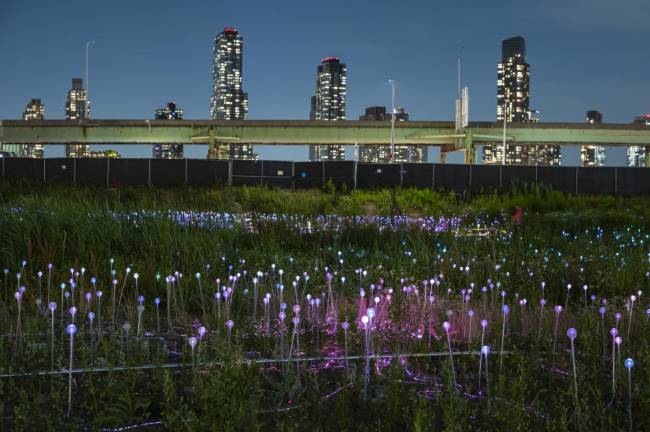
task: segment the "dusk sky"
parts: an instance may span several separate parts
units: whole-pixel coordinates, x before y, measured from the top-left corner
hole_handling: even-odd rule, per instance
[[[650,4],[649,0],[493,1],[440,2],[417,0],[398,2],[359,0],[318,2],[304,1],[92,1],[46,1],[2,0],[0,7],[0,51],[3,60],[0,84],[0,119],[18,119],[30,98],[42,98],[48,119],[63,119],[66,94],[74,77],[83,77],[85,41],[95,41],[90,54],[90,94],[92,118],[152,118],[155,109],[174,99],[184,110],[186,119],[208,119],[211,88],[212,45],[215,37],[226,25],[238,28],[244,39],[244,89],[249,95],[249,119],[308,119],[310,96],[314,94],[316,67],[323,56],[337,56],[348,65],[348,119],[357,119],[367,105],[390,105],[389,77],[397,81],[397,104],[406,108],[413,120],[452,120],[456,89],[456,59],[463,46],[463,85],[469,86],[471,120],[496,120],[496,64],[500,58],[500,40],[517,34],[526,37],[528,61],[531,65],[531,108],[541,111],[541,121],[583,122],[588,109],[602,111],[605,122],[627,123],[650,108]],[[150,155],[150,148],[122,150],[123,155]],[[186,149],[187,157],[205,157],[205,148]],[[280,150],[273,158],[290,157],[305,150]]]

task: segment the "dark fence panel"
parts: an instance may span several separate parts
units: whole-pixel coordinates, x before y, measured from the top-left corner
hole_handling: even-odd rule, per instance
[[[102,158],[80,158],[76,160],[76,180],[77,184],[98,185],[106,186],[108,181],[107,175],[108,165],[109,164],[108,159]]]
[[[345,186],[348,190],[354,188],[354,161],[333,161],[325,163],[325,182],[331,181],[337,187],[341,187]]]
[[[219,160],[187,159],[187,176],[188,184],[194,186],[207,186],[219,184],[228,184],[229,161]]]
[[[293,188],[293,162],[289,161],[263,161],[263,167],[262,172],[263,176],[262,183],[265,185],[283,188]]]
[[[46,181],[69,183],[74,183],[75,178],[74,167],[75,159],[61,158],[49,158],[45,160],[45,175]]]
[[[490,192],[501,187],[500,166],[496,165],[472,165],[470,174],[470,189],[472,193]]]
[[[255,161],[237,160],[233,160],[232,163],[232,173],[233,177],[237,176],[248,177],[258,177],[258,183],[262,173],[262,167],[263,161]]]
[[[161,186],[182,185],[186,183],[185,173],[186,163],[186,159],[150,159],[150,181],[151,185]]]
[[[358,188],[386,188],[399,187],[401,182],[400,180],[401,174],[401,164],[385,164],[363,163],[357,163],[357,182],[356,184]]]
[[[286,188],[321,188],[330,181],[337,187],[355,188],[412,187],[452,190],[457,193],[481,193],[500,188],[505,191],[515,184],[526,185],[540,184],[555,190],[571,193],[594,194],[650,195],[650,168],[619,168],[605,167],[593,168],[533,166],[508,166],[437,164],[389,164],[357,163],[350,161],[312,162],[270,161],[236,161],[191,159],[175,160],[151,159],[59,158],[38,159],[18,158],[2,158],[2,176],[7,179],[28,178],[32,180],[82,184],[117,186],[127,184],[166,186],[181,185],[205,186],[221,184],[246,185],[265,185]]]
[[[650,195],[650,168],[617,168],[617,193],[624,195],[637,196],[646,195]]]
[[[401,165],[403,170],[402,179],[402,187],[425,188],[429,189],[433,188],[434,165],[425,163],[405,163]]]
[[[111,159],[109,162],[109,186],[117,186],[125,184],[132,185],[147,185],[149,180],[149,159],[125,159]]]
[[[576,193],[577,167],[560,167],[540,166],[537,167],[538,177],[538,183],[549,187],[555,190],[570,193]]]
[[[578,185],[577,192],[580,194],[612,194],[616,193],[616,168],[608,167],[584,167],[578,168]]]
[[[24,158],[3,158],[4,168],[4,174],[5,178],[12,178],[14,179],[19,178],[28,179],[32,181],[44,181],[44,167],[45,161],[44,159]]]
[[[324,183],[324,162],[294,162],[294,183],[296,188],[321,188]]]
[[[531,186],[537,183],[537,166],[505,166],[501,166],[501,188],[507,189],[517,185],[527,185]]]
[[[470,165],[442,164],[435,164],[434,169],[434,187],[437,189],[443,189],[452,190],[457,193],[461,194],[468,190],[470,185]]]

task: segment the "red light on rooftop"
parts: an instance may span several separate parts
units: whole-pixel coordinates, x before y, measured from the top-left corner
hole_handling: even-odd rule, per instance
[[[330,57],[326,57],[321,60],[322,63],[338,62],[340,58],[331,56]]]
[[[235,28],[229,27],[225,27],[224,29],[224,33],[237,33],[237,30]]]

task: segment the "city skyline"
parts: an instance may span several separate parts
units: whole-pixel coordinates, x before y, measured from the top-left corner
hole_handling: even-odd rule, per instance
[[[166,2],[153,12],[143,5],[129,5],[129,12],[123,19],[119,12],[127,4],[123,2],[91,7],[75,1],[62,5],[37,4],[29,6],[10,0],[3,5],[6,21],[0,32],[8,35],[29,21],[53,37],[45,38],[25,37],[8,44],[9,37],[0,38],[0,44],[13,64],[0,86],[6,102],[0,107],[0,118],[18,118],[26,100],[39,96],[48,107],[48,118],[63,118],[63,89],[71,76],[83,74],[85,41],[94,40],[90,55],[91,96],[95,118],[148,118],[153,109],[167,103],[159,95],[174,94],[185,109],[185,118],[207,118],[210,80],[211,45],[216,33],[231,24],[245,35],[247,59],[243,67],[247,91],[252,95],[249,119],[306,119],[315,60],[325,55],[335,54],[348,62],[348,116],[357,117],[367,105],[389,105],[390,91],[386,79],[393,78],[399,83],[398,101],[410,109],[412,119],[453,119],[456,59],[462,45],[463,85],[468,85],[472,96],[470,120],[494,120],[494,65],[499,57],[500,40],[519,33],[527,39],[529,62],[534,65],[535,83],[531,91],[532,106],[541,110],[541,121],[584,121],[584,112],[594,106],[607,113],[607,122],[626,123],[646,112],[650,85],[641,71],[648,69],[650,60],[635,53],[643,52],[643,40],[650,30],[642,24],[650,9],[642,4],[626,15],[626,26],[616,26],[616,19],[626,7],[600,7],[609,12],[598,14],[591,9],[584,11],[580,26],[569,25],[558,12],[576,13],[578,8],[556,4],[554,16],[545,10],[522,8],[513,3],[497,6],[477,5],[469,10],[454,5],[435,8],[425,2],[416,2],[395,21],[389,6],[379,4],[370,10],[362,4],[344,5],[348,18],[327,10],[309,22],[285,18],[288,9],[307,17],[313,8],[293,2],[268,8],[258,5],[275,19],[265,21],[232,4],[219,5],[219,19],[213,20],[215,5],[199,4],[191,13]],[[389,38],[373,37],[387,23],[394,23],[396,30],[408,35],[408,45]],[[148,44],[155,32],[140,31],[158,24],[166,25],[170,33],[166,44]],[[119,16],[124,25],[118,33],[109,32],[96,15]],[[472,30],[460,35],[446,22],[462,15]],[[147,80],[149,70],[164,68],[166,79],[161,82]],[[64,34],[53,31],[59,24],[74,21],[80,24]],[[320,22],[331,24],[331,30],[321,35],[311,29]],[[508,18],[497,29],[484,18],[497,16]],[[611,68],[618,61],[630,66],[623,70]],[[43,76],[34,73],[43,67],[49,72]],[[358,24],[359,15],[370,19]],[[435,12],[437,25],[430,25]],[[606,52],[608,62],[600,61]]]

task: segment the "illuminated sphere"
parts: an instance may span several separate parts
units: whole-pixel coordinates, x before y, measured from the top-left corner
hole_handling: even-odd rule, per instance
[[[567,336],[572,340],[574,340],[577,336],[577,330],[574,328],[569,328],[567,332]]]
[[[443,322],[442,326],[444,330],[448,332],[451,326],[449,322],[448,321],[444,321],[446,322]]]
[[[69,324],[66,328],[66,332],[70,335],[72,336],[76,333],[77,329],[77,327],[73,324]]]
[[[480,321],[480,323],[483,328],[487,327],[488,323],[488,321],[484,319]]]
[[[625,358],[624,364],[626,368],[631,369],[635,364],[634,360],[631,358],[627,358],[626,360]]]
[[[481,349],[481,353],[486,356],[490,353],[490,347],[486,345],[483,345]]]

